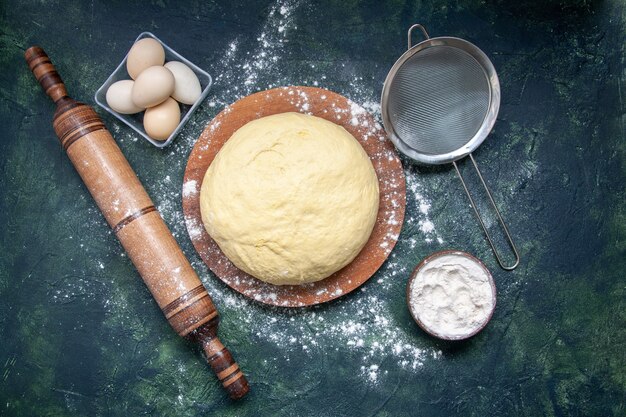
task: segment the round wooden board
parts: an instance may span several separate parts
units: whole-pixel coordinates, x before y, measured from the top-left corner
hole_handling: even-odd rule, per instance
[[[296,307],[309,306],[329,301],[356,289],[371,277],[385,261],[396,243],[403,223],[405,208],[405,179],[401,163],[393,147],[381,127],[367,111],[339,94],[324,89],[309,87],[282,87],[256,93],[241,99],[227,107],[214,118],[198,139],[190,155],[185,173],[183,185],[183,209],[188,232],[196,249],[206,264],[224,283],[244,295],[257,301],[275,306]],[[380,196],[378,216],[372,233],[365,247],[352,262],[326,279],[311,284],[278,286],[263,282],[251,276],[234,266],[204,229],[200,209],[200,188],[206,171],[220,149],[235,131],[250,121],[263,117],[284,112],[300,112],[320,117],[341,125],[358,140],[370,157],[379,180]]]

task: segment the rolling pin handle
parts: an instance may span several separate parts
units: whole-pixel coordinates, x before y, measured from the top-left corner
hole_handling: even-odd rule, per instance
[[[209,364],[222,384],[222,385],[232,399],[240,399],[248,393],[249,389],[248,382],[237,364],[228,349],[226,349],[216,336],[203,342],[203,348]]]
[[[216,321],[213,323],[209,322],[195,330],[190,338],[197,340],[201,345],[207,360],[212,369],[217,376],[223,387],[228,393],[231,399],[237,400],[245,396],[249,390],[249,385],[239,366],[230,353],[220,341],[216,335],[217,330]]]
[[[48,96],[56,103],[63,98],[67,96],[67,92],[64,84],[60,76],[56,70],[50,59],[43,49],[37,46],[32,46],[26,50],[24,56],[29,67]]]

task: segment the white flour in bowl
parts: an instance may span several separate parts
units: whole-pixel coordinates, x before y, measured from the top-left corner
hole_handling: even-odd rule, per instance
[[[460,339],[471,336],[489,320],[495,306],[495,293],[492,288],[492,281],[489,273],[478,261],[460,252],[446,252],[428,259],[419,269],[410,283],[409,298],[409,306],[414,316],[432,333],[444,339]]]

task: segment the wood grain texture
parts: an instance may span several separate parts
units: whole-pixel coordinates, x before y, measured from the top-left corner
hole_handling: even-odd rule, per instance
[[[183,209],[190,237],[196,249],[206,264],[222,281],[245,296],[266,304],[289,307],[309,306],[333,300],[356,289],[370,278],[384,262],[395,245],[401,229],[405,210],[405,180],[402,166],[393,146],[373,117],[362,108],[341,95],[321,88],[305,87],[283,87],[252,94],[227,107],[213,119],[200,136],[189,158],[184,178]],[[380,196],[379,209],[375,226],[368,242],[359,254],[350,264],[323,280],[310,284],[277,286],[260,281],[237,268],[223,253],[202,226],[199,191],[206,171],[220,149],[235,131],[250,121],[263,117],[284,112],[303,112],[326,119],[342,126],[358,140],[370,157],[379,180]]]

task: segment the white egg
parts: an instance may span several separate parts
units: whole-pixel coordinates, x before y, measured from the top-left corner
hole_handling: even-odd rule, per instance
[[[144,128],[147,134],[153,139],[162,141],[167,139],[176,128],[180,122],[180,110],[179,105],[173,98],[167,98],[164,102],[154,107],[147,108],[144,115]]]
[[[164,101],[174,92],[175,80],[171,71],[162,66],[153,66],[142,71],[135,81],[132,90],[132,100],[138,106],[146,108],[156,106]]]
[[[201,86],[198,78],[191,68],[179,61],[170,61],[165,64],[165,67],[171,71],[175,79],[175,89],[172,97],[181,103],[191,105],[201,96]]]
[[[136,79],[140,74],[144,70],[152,66],[158,65],[162,66],[165,61],[165,51],[161,44],[153,38],[145,38],[135,42],[129,51],[126,64],[127,70],[132,79]]]
[[[136,105],[133,101],[131,95],[134,81],[130,80],[122,80],[114,83],[107,89],[106,96],[106,103],[116,112],[122,114],[133,114],[144,110],[144,108]]]

